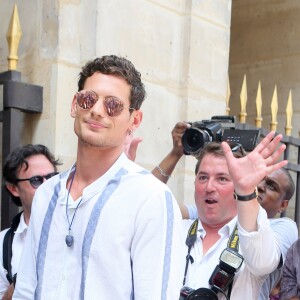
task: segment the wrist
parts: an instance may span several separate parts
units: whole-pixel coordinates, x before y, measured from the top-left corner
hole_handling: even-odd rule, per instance
[[[249,201],[257,198],[258,194],[257,189],[256,187],[255,189],[252,193],[248,193],[238,194],[235,190],[234,193],[234,197],[236,200],[243,201]]]
[[[169,179],[171,176],[172,175],[167,173],[158,165],[154,167],[156,168],[155,169],[159,172],[162,177]]]
[[[172,160],[176,161],[176,163],[178,162],[183,155],[184,154],[182,149],[180,152],[179,150],[175,150],[174,147],[169,154],[169,155],[172,159]]]

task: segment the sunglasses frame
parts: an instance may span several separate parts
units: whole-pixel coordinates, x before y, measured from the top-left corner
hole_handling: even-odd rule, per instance
[[[122,100],[116,97],[112,96],[108,96],[103,99],[103,104],[105,111],[106,115],[110,117],[118,117],[126,107],[130,110],[128,111],[135,110],[135,108],[130,107],[126,106]],[[90,110],[96,103],[99,99],[100,98],[94,91],[88,90],[82,90],[77,92],[76,92],[75,96],[76,98],[76,102],[81,109],[86,110]]]
[[[31,185],[34,189],[37,189],[44,181],[45,178],[47,180],[56,175],[60,173],[56,172],[51,172],[51,173],[44,175],[36,175],[29,178],[24,178],[20,179],[18,178],[16,179],[16,183],[23,181],[29,181]],[[39,184],[37,185],[33,183],[34,181],[37,182],[39,182]]]

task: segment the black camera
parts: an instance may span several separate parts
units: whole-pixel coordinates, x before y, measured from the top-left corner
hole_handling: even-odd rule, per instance
[[[218,298],[215,292],[209,289],[205,288],[200,288],[196,290],[193,289],[185,286],[181,289],[180,293],[180,297],[179,300],[218,300]]]
[[[209,120],[204,120],[191,123],[191,127],[187,129],[184,133],[182,137],[182,141],[184,152],[184,154],[189,155],[198,156],[201,150],[205,144],[213,141],[218,142],[224,141],[233,142],[239,144],[247,151],[252,151],[255,147],[257,143],[259,136],[259,130],[236,129],[235,118],[234,116],[214,116]]]
[[[220,292],[225,294],[225,292],[233,281],[235,274],[241,266],[243,262],[243,256],[236,251],[230,248],[225,248],[220,256],[220,261],[214,270],[209,280],[210,289],[206,288],[202,288],[195,290],[191,288],[185,286],[181,289],[180,294],[179,300],[218,300],[217,293]]]

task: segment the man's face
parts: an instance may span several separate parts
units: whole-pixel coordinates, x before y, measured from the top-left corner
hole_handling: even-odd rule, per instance
[[[25,170],[26,165],[23,165],[17,174],[17,178],[20,179],[30,178],[34,176],[41,175],[47,175],[54,172],[54,168],[50,161],[43,155],[34,155],[26,159],[28,163],[28,168],[29,169]],[[21,181],[9,189],[15,197],[19,197],[22,203],[23,209],[30,212],[32,202],[36,189],[31,186],[29,179],[25,181]]]
[[[237,205],[233,195],[234,195],[234,186],[229,175],[227,164],[225,158],[212,155],[213,154],[207,154],[203,158],[199,167],[197,175],[195,179],[195,201],[201,222],[212,227],[218,227],[224,225],[237,215]]]
[[[82,109],[78,104],[75,96],[73,100],[71,111],[71,116],[75,118],[74,127],[75,132],[77,135],[80,143],[94,147],[114,148],[123,149],[126,135],[128,131],[137,128],[141,120],[141,111],[133,111],[130,115],[130,95],[131,89],[129,84],[122,78],[111,75],[107,75],[97,72],[87,79],[84,86],[84,90],[93,91],[99,98],[97,102],[89,109]],[[125,106],[121,114],[115,117],[110,117],[107,113],[103,104],[103,100],[109,97],[117,98],[123,102]]]
[[[287,182],[286,174],[280,169],[266,176],[263,181],[258,185],[258,194],[259,192],[258,200],[263,208],[265,209],[268,215],[268,218],[274,218],[278,212],[280,213],[285,210],[288,204],[288,200],[284,199],[287,188],[286,182]]]

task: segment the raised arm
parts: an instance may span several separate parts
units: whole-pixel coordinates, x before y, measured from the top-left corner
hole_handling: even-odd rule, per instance
[[[240,224],[245,230],[249,232],[257,230],[257,219],[259,208],[259,204],[256,196],[250,197],[251,199],[244,201],[238,199],[253,194],[257,186],[265,176],[286,165],[287,161],[286,160],[278,162],[277,161],[285,149],[285,144],[279,145],[282,138],[282,135],[275,136],[275,132],[270,132],[257,146],[255,149],[244,157],[238,159],[234,157],[228,144],[223,141],[222,146],[228,166],[230,175],[233,181],[235,189],[235,193],[237,194],[238,214],[238,219]]]
[[[183,122],[178,122],[173,129],[171,133],[172,135],[173,143],[173,147],[172,149],[162,161],[152,170],[152,174],[158,178],[160,180],[165,183],[167,183],[167,182],[175,168],[175,167],[182,156],[183,156],[184,152],[183,153],[182,137],[186,129],[190,127],[191,126],[187,123]]]

